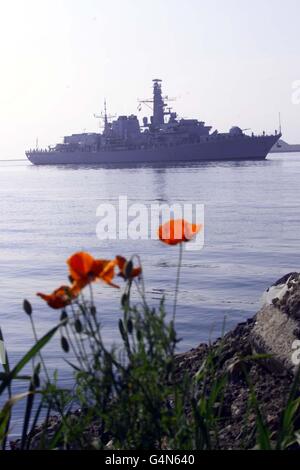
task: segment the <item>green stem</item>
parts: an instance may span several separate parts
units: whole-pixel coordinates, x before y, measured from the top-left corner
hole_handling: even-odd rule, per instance
[[[38,354],[42,365],[45,373],[45,375],[48,381],[49,384],[50,382],[50,378],[47,369],[41,353],[40,350]],[[33,319],[31,315],[30,316],[30,320],[34,337],[34,338],[37,344],[39,342],[38,337]]]
[[[182,242],[179,246],[180,251],[179,254],[179,261],[177,273],[176,284],[175,291],[175,295],[173,311],[173,322],[175,321],[176,315],[177,304],[179,287],[180,281],[180,275],[182,262],[183,252],[183,247]]]

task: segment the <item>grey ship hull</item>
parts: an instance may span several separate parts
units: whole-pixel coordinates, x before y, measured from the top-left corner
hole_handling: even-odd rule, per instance
[[[252,137],[247,136],[227,138],[211,138],[207,141],[195,143],[144,149],[113,149],[109,150],[105,149],[97,151],[57,151],[53,150],[47,151],[38,151],[38,150],[26,152],[27,157],[34,165],[59,165],[76,164],[80,165],[85,164],[128,164],[157,163],[161,164],[166,163],[178,163],[207,161],[246,160],[264,160],[273,146],[274,146],[281,136],[277,135]]]

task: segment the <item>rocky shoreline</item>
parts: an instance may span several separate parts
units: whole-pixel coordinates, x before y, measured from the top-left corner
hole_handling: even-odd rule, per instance
[[[260,311],[251,319],[239,325],[223,338],[218,340],[212,346],[202,345],[195,349],[178,357],[179,374],[186,370],[193,377],[209,353],[217,356],[217,376],[228,375],[228,384],[225,390],[225,396],[219,412],[220,426],[219,444],[221,449],[254,449],[257,429],[256,415],[249,405],[250,394],[249,381],[252,386],[267,427],[275,440],[280,426],[281,417],[290,393],[300,361],[300,273],[290,273],[279,280],[266,291],[263,296],[263,305]],[[296,425],[300,427],[300,414]],[[266,356],[259,359],[259,355]],[[300,449],[296,444],[295,448]]]
[[[256,318],[240,324],[231,332],[211,346],[202,345],[198,348],[180,356],[178,360],[179,374],[187,370],[192,377],[209,354],[218,353],[217,377],[228,373],[228,382],[225,388],[224,398],[219,411],[220,424],[219,443],[220,449],[228,450],[253,449],[256,441],[256,413],[249,405],[250,390],[242,367],[242,363],[253,386],[262,414],[269,429],[275,434],[279,427],[281,414],[293,382],[293,377],[287,372],[283,371],[279,373],[266,366],[266,362],[252,359],[253,353],[252,333],[256,323]],[[250,358],[242,361],[241,358]]]
[[[281,415],[287,401],[294,379],[296,368],[292,361],[293,342],[299,340],[298,313],[300,314],[300,274],[293,273],[286,276],[273,285],[265,294],[264,307],[252,319],[240,324],[221,339],[210,345],[204,344],[186,353],[181,354],[176,357],[176,380],[180,380],[183,375],[187,374],[190,378],[194,377],[207,357],[216,357],[216,374],[210,380],[227,375],[228,381],[224,391],[223,403],[218,403],[219,435],[218,449],[228,450],[253,449],[256,441],[257,425],[257,415],[250,405],[250,385],[251,383],[266,425],[275,438],[280,426]],[[33,435],[30,448],[38,448],[39,438],[45,429],[42,424]],[[100,431],[96,423],[86,432],[90,437],[91,442],[100,438]],[[47,432],[50,440],[60,422],[54,417],[51,421]],[[11,448],[16,451],[20,445],[19,441],[11,443]],[[258,354],[269,355],[264,358],[254,358]]]

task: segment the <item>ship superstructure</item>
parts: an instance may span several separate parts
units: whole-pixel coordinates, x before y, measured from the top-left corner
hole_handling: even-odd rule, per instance
[[[140,102],[140,106],[144,104],[151,105],[153,113],[149,121],[145,116],[141,125],[136,115],[120,116],[113,120],[108,117],[105,101],[104,122],[104,128],[102,132],[96,133],[82,133],[64,137],[63,142],[45,150],[36,149],[26,152],[28,159],[34,164],[116,164],[163,163],[214,160],[231,160],[264,159],[281,136],[280,132],[275,131],[274,135],[247,135],[240,128],[235,126],[227,133],[212,132],[212,127],[196,119],[179,119],[166,102],[168,98],[163,97],[161,80],[155,79],[153,83],[153,99]]]

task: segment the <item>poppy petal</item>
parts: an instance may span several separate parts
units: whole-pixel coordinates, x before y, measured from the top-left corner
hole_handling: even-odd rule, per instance
[[[84,252],[80,252],[75,254],[68,259],[67,263],[69,267],[71,277],[76,281],[77,280],[87,277],[92,269],[95,260],[94,259],[90,254]]]
[[[113,279],[115,275],[115,271],[116,261],[111,261],[107,263],[107,264],[104,268],[99,277],[100,277],[102,281],[103,281],[112,287],[119,288],[119,286],[113,283],[112,282]]]
[[[192,224],[182,219],[175,220],[171,219],[171,220],[164,224],[159,227],[158,234],[160,240],[164,243],[170,245],[176,245],[183,242],[187,242],[193,239],[196,234],[202,229],[202,225]]]
[[[61,286],[61,287],[55,290],[52,294],[48,295],[40,293],[36,294],[41,298],[46,301],[49,306],[54,309],[61,309],[69,305],[76,296],[75,294],[69,286]]]
[[[198,233],[202,231],[203,225],[199,224],[191,224],[187,222],[185,222],[184,229],[184,234],[186,241],[189,241],[193,239]]]

